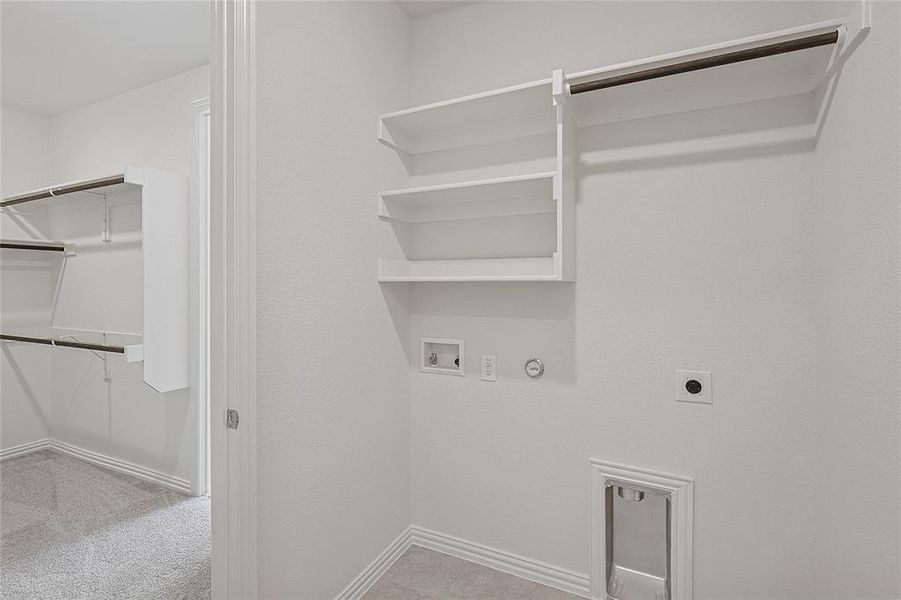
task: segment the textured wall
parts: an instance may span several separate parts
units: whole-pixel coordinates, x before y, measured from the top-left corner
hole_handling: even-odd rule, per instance
[[[893,599],[901,597],[901,410],[901,295],[899,250],[901,246],[899,147],[901,140],[901,84],[899,80],[901,4],[875,2],[872,33],[843,69],[815,155],[817,330],[816,426],[818,431],[817,464],[816,599]]]
[[[0,138],[2,138],[2,165],[0,165],[0,175],[2,183],[2,195],[6,197],[28,191],[49,184],[50,170],[50,119],[5,106],[0,109]]]
[[[209,96],[209,66],[203,66],[101,101],[56,115],[51,121],[53,183],[107,176],[121,171],[124,166],[148,166],[188,176],[192,175],[195,109],[190,102]]]
[[[47,374],[50,370],[51,349],[43,347],[3,343],[0,362],[0,448],[6,449],[49,437],[51,428],[51,387]],[[0,153],[0,186],[4,197],[34,189],[50,183],[50,123],[46,118],[3,106],[0,110],[0,137],[3,141]],[[28,327],[32,323],[43,323],[49,310],[52,274],[51,262],[29,253],[4,250],[0,270],[0,328]],[[46,211],[35,208],[13,218],[8,214],[0,215],[0,235],[5,238],[19,239],[49,235]]]
[[[719,141],[732,132],[774,129],[812,120],[810,99],[792,98],[581,130],[578,178],[577,281],[573,284],[421,284],[412,293],[410,335],[465,338],[469,376],[459,379],[412,372],[412,504],[415,524],[582,572],[588,570],[588,457],[693,476],[696,482],[695,535],[695,598],[809,598],[812,594],[814,433],[812,427],[814,373],[812,152],[809,145],[729,147]],[[414,102],[429,101],[547,76],[554,66],[573,71],[810,22],[811,5],[773,3],[570,3],[476,4],[414,20],[410,90]],[[712,370],[715,402],[712,406],[675,403],[672,370],[681,368]],[[497,354],[498,383],[478,381],[479,354]],[[545,360],[548,372],[540,382],[526,379],[521,365],[531,354]],[[460,169],[440,176],[461,181],[477,171]],[[437,169],[438,157],[428,160],[429,171]]]
[[[330,598],[339,592],[409,524],[409,392],[405,295],[402,290],[382,288],[376,283],[375,258],[391,235],[375,217],[375,194],[401,169],[393,156],[375,141],[376,114],[407,103],[407,19],[394,3],[265,2],[257,4],[258,56],[258,371],[259,591],[263,598]]]

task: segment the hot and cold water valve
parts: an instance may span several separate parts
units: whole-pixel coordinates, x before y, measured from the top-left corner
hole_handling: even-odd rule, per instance
[[[435,338],[421,338],[420,361],[420,370],[424,372],[446,374],[461,376],[464,374],[464,341],[459,339]]]

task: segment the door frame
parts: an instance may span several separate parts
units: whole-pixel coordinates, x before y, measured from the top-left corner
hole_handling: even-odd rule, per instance
[[[191,366],[192,422],[196,433],[194,469],[192,477],[191,492],[193,496],[203,496],[210,492],[209,448],[210,414],[208,385],[209,381],[209,258],[210,172],[210,98],[208,96],[191,102],[195,112],[195,121],[190,225],[191,253]]]
[[[211,96],[210,229],[210,410],[212,513],[212,597],[217,600],[253,599],[257,597],[256,406],[256,346],[255,101],[254,0],[212,0]],[[225,429],[226,409],[236,410],[240,418],[237,429]]]

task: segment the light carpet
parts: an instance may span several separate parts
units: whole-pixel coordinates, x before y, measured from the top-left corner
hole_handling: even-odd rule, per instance
[[[208,497],[196,498],[147,482],[101,468],[47,449],[0,463],[0,597],[5,600],[142,599],[205,600],[210,598],[210,505]]]

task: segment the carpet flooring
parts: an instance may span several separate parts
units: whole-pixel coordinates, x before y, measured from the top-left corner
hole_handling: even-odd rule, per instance
[[[196,498],[99,467],[46,449],[0,463],[0,597],[4,600],[122,599],[135,600],[206,600],[210,598],[210,505],[208,497]]]

